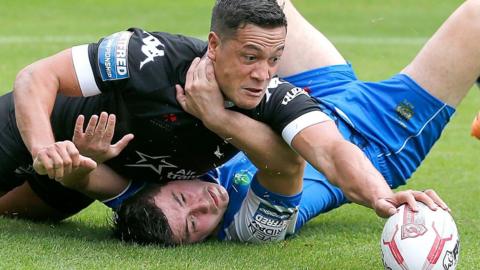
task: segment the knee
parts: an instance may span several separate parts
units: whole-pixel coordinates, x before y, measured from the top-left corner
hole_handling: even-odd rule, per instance
[[[459,10],[464,18],[465,19],[472,23],[476,22],[475,26],[480,27],[480,0],[466,0],[462,5]]]

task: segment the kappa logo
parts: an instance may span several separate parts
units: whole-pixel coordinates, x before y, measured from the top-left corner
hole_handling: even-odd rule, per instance
[[[301,88],[296,87],[291,89],[290,89],[284,97],[282,101],[282,102],[283,105],[287,105],[288,103],[298,96],[303,94],[308,96],[308,94],[305,90]]]
[[[142,39],[142,40],[144,44],[141,48],[142,53],[147,57],[147,58],[140,63],[140,70],[146,64],[150,62],[154,62],[155,58],[155,57],[159,57],[164,56],[165,52],[164,53],[165,45],[161,42],[157,39],[157,38],[146,32],[143,33],[147,35],[148,36]]]
[[[443,259],[443,266],[445,270],[449,270],[450,269],[456,265],[458,261],[458,257],[460,245],[459,241],[457,239],[457,242],[453,250],[451,251],[446,251],[445,255]]]
[[[411,119],[413,117],[414,113],[414,108],[415,108],[412,104],[405,100],[398,104],[395,110],[398,116],[407,121]]]
[[[271,90],[272,91],[274,91],[279,85],[287,83],[285,81],[281,81],[280,78],[276,77],[275,77],[271,79],[267,87],[266,94],[266,102],[268,102],[269,101],[272,94]]]

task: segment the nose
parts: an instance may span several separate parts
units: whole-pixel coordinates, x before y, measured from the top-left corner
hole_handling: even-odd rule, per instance
[[[255,67],[252,72],[251,75],[252,78],[259,81],[263,81],[270,80],[272,76],[273,70],[270,66],[267,61],[261,61],[257,63],[256,63]]]
[[[203,214],[207,214],[210,210],[211,206],[211,202],[205,198],[199,196],[195,203],[195,204],[192,208],[192,212],[197,213]]]

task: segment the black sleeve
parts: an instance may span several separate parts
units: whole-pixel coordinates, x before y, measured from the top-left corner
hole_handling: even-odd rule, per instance
[[[274,131],[283,137],[285,141],[289,144],[295,135],[306,127],[331,119],[321,111],[316,100],[309,95],[304,89],[296,87],[287,82],[275,77],[270,83],[265,97],[257,109],[258,111],[253,113],[258,117],[260,121],[267,123]]]
[[[95,83],[100,92],[115,90],[116,91],[131,90],[143,92],[149,92],[165,88],[178,83],[184,83],[184,74],[193,59],[197,56],[201,56],[206,50],[205,42],[192,38],[160,32],[149,32],[136,28],[132,28],[128,30],[116,33],[102,39],[97,43],[88,44],[88,56]],[[77,72],[77,77],[81,80],[82,76],[78,76],[80,68]]]

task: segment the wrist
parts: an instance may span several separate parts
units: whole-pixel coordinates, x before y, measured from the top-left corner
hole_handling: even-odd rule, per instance
[[[222,109],[212,113],[202,119],[203,124],[210,130],[218,134],[219,135],[224,134],[227,130],[228,125],[229,121],[229,115],[227,110],[223,108]]]

